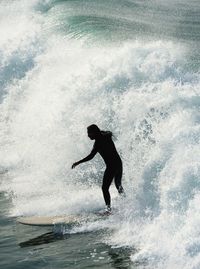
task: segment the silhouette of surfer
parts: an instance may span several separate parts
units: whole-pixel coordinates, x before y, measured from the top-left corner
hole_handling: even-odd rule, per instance
[[[88,136],[91,140],[95,140],[95,142],[92,150],[90,154],[86,157],[77,162],[76,162],[72,165],[72,169],[76,167],[78,165],[82,163],[86,162],[90,160],[95,156],[97,152],[100,154],[104,161],[106,165],[106,169],[104,173],[103,179],[102,190],[106,206],[106,210],[105,213],[111,213],[111,200],[109,190],[109,188],[112,182],[113,178],[114,178],[115,185],[119,193],[120,194],[124,194],[124,190],[121,184],[122,172],[123,171],[122,162],[120,157],[112,140],[112,132],[100,130],[98,126],[94,124],[93,124],[88,127],[87,128]]]

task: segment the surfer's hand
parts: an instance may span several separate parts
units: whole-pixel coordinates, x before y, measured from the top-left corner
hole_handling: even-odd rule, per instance
[[[78,162],[75,162],[72,166],[71,168],[74,169],[78,164]]]

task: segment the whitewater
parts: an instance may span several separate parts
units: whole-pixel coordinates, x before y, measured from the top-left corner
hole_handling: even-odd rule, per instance
[[[123,184],[126,191],[126,198],[119,198],[113,183],[110,189],[116,213],[106,219],[83,223],[78,226],[62,228],[62,235],[76,236],[73,242],[74,246],[79,246],[81,240],[90,240],[97,231],[99,248],[121,249],[130,262],[119,267],[106,260],[99,268],[130,268],[195,269],[200,268],[200,149],[200,77],[199,73],[200,5],[199,1],[136,1],[88,1],[23,0],[7,1],[2,0],[0,10],[0,155],[0,188],[2,229],[1,236],[2,244],[6,239],[6,225],[12,225],[14,231],[11,238],[17,238],[22,228],[16,226],[15,221],[18,216],[76,214],[93,212],[104,207],[101,185],[105,165],[99,156],[73,170],[71,168],[72,163],[88,155],[94,143],[87,138],[87,126],[94,123],[104,130],[113,131],[116,146],[123,161]],[[4,268],[24,268],[25,264],[31,268],[97,268],[96,262],[88,264],[83,260],[77,266],[72,262],[76,254],[69,254],[70,259],[63,264],[57,264],[50,260],[56,253],[61,260],[65,254],[52,251],[49,264],[41,265],[33,262],[29,253],[17,250],[21,262],[16,267],[17,255],[11,263],[2,262]],[[6,244],[6,253],[14,251],[13,243]],[[3,251],[1,256],[4,261],[9,259]],[[90,257],[95,257],[96,247]],[[62,249],[67,243],[63,240]],[[38,248],[37,253],[43,255]]]

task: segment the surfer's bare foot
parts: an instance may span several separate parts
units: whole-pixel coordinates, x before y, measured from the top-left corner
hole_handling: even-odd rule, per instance
[[[126,197],[126,195],[122,186],[121,185],[118,189],[118,192],[121,197]]]
[[[100,211],[98,214],[102,216],[109,216],[111,213],[111,207],[110,206],[106,206],[105,210]]]
[[[110,206],[106,206],[105,213],[104,211],[105,215],[110,215],[111,213],[111,207]]]
[[[99,215],[102,216],[107,216],[111,215],[111,212],[107,211],[103,211],[105,212],[100,212]]]

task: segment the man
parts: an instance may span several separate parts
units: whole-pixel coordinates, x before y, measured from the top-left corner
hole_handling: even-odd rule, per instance
[[[112,181],[114,177],[115,185],[119,193],[120,194],[124,194],[124,190],[121,184],[122,172],[123,171],[121,158],[120,157],[112,140],[112,134],[113,133],[100,130],[98,126],[94,124],[93,124],[88,127],[87,128],[88,136],[91,140],[95,140],[95,142],[92,150],[90,154],[86,157],[77,162],[76,162],[72,165],[72,169],[74,168],[81,163],[86,162],[92,159],[96,154],[98,152],[104,160],[104,161],[106,165],[106,169],[103,178],[102,190],[106,206],[106,210],[105,213],[110,215],[111,211],[111,200],[109,190],[109,188],[112,182]]]

